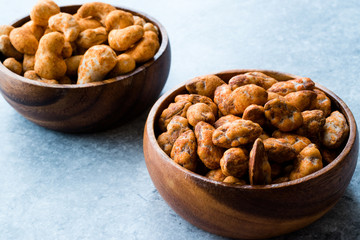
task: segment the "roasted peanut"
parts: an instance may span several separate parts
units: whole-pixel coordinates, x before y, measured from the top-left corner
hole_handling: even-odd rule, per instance
[[[9,36],[11,43],[17,51],[24,54],[28,54],[32,55],[35,54],[38,48],[39,43],[38,41],[33,34],[28,28],[20,27],[21,28],[16,28],[11,31]]]
[[[237,75],[233,77],[229,80],[229,84],[232,90],[234,90],[239,87],[242,86],[249,84],[254,84],[266,89],[270,88],[272,85],[278,82],[277,80],[266,75],[260,72],[248,72],[248,73]]]
[[[49,18],[48,22],[50,29],[54,31],[58,31],[63,33],[65,37],[65,41],[70,42],[72,42],[76,40],[80,32],[80,27],[78,23],[74,17],[70,14],[66,13],[59,13],[55,15],[54,15]]]
[[[77,84],[81,84],[99,81],[103,80],[106,75],[113,69],[116,64],[116,54],[109,46],[103,45],[95,45],[87,50],[83,57],[79,66],[78,73],[78,77]]]
[[[111,11],[106,17],[105,22],[106,30],[109,31],[115,29],[120,29],[125,28],[134,24],[134,20],[133,15],[129,12],[124,11],[120,10],[113,10],[115,11]]]
[[[11,43],[10,38],[6,35],[1,35],[0,38],[0,53],[2,53],[5,57],[10,58],[14,58],[19,61],[23,58],[23,55],[15,49]]]
[[[208,105],[212,110],[213,113],[216,118],[218,110],[218,109],[215,103],[208,97],[196,94],[180,94],[175,97],[175,102],[182,101],[187,101],[192,103],[193,104],[200,103],[204,103]]]
[[[64,37],[61,33],[57,32],[53,32],[45,35],[41,38],[38,49],[35,56],[35,60],[34,69],[37,74],[41,77],[47,79],[53,79],[57,80],[64,76],[66,72],[66,65],[61,55],[65,42]]]
[[[134,58],[137,63],[142,63],[147,61],[154,57],[160,46],[160,45],[158,37],[154,32],[150,31],[145,31],[142,39],[133,47],[127,50],[126,53],[130,55],[133,59]]]
[[[108,38],[109,46],[115,50],[118,51],[124,51],[128,49],[137,42],[144,36],[144,28],[138,25],[133,25],[122,29],[115,29],[110,31]]]
[[[270,121],[272,125],[276,127],[280,130],[286,132],[294,130],[298,128],[302,125],[303,121],[301,114],[297,108],[292,105],[289,104],[285,101],[277,98],[267,102],[264,107],[265,113],[266,118]]]
[[[267,93],[265,89],[254,84],[249,84],[237,88],[233,91],[225,101],[224,108],[225,106],[226,112],[227,112],[234,115],[239,115],[243,113],[246,108],[252,104],[263,105],[267,102]]]
[[[270,184],[271,182],[271,167],[268,161],[268,158],[262,140],[258,138],[254,143],[252,148],[250,152],[249,163],[249,176],[250,184],[253,185],[259,185]]]
[[[293,180],[301,178],[315,172],[323,167],[322,158],[322,157],[318,149],[317,149],[315,144],[310,144],[302,150],[297,157],[297,158],[294,169],[290,174],[290,180]]]
[[[259,105],[253,104],[252,104],[248,106],[244,111],[242,118],[246,120],[250,120],[256,123],[257,123],[261,126],[263,126],[264,125],[266,121],[264,107]]]
[[[189,101],[177,101],[179,102],[171,103],[168,107],[168,108],[163,111],[159,119],[159,126],[162,131],[165,131],[169,123],[174,116],[179,116],[186,117],[186,113],[191,104]]]
[[[208,172],[205,176],[212,180],[218,181],[222,182],[227,176],[225,176],[220,168],[219,169],[215,169]]]
[[[197,123],[203,121],[212,124],[215,122],[215,117],[212,111],[212,110],[207,104],[203,103],[197,103],[195,104],[190,106],[187,111],[186,116],[189,122],[189,124],[195,127],[196,124],[197,126]]]
[[[249,162],[249,158],[245,151],[241,148],[229,148],[231,149],[226,150],[223,155],[220,161],[220,164],[223,174],[227,176],[232,176],[240,178],[244,176],[248,170]]]
[[[99,28],[91,29],[87,29],[80,33],[76,41],[77,46],[81,47],[82,48],[87,49],[93,46],[98,45],[106,41],[108,37],[108,35],[104,27],[97,27]]]
[[[0,25],[0,36],[5,35],[9,36],[10,32],[14,29],[14,27],[10,25]]]
[[[98,2],[91,2],[83,4],[78,10],[77,13],[80,18],[92,17],[100,22],[104,26],[105,26],[106,20],[107,15],[111,12],[115,10],[116,10],[116,8],[109,4]]]
[[[213,126],[208,123],[204,122],[200,121],[202,122],[197,123],[195,127],[195,134],[197,141],[197,153],[200,159],[208,169],[216,169],[220,167],[220,160],[223,154],[223,150],[220,148],[214,145],[212,141],[212,135],[215,129]]]
[[[19,62],[14,58],[8,58],[4,60],[3,65],[13,72],[19,75],[21,75],[22,71],[22,64]]]
[[[219,118],[214,124],[214,127],[217,128],[218,128],[226,123],[235,121],[236,120],[241,119],[240,117],[233,115],[230,114]]]
[[[277,138],[279,139],[273,138],[269,138],[264,140],[263,141],[263,145],[264,143],[265,150],[270,161],[272,161],[278,163],[282,163],[293,160],[296,156],[297,154],[295,148],[285,139]]]
[[[232,122],[226,123],[214,131],[212,138],[214,144],[221,147],[229,148],[247,144],[252,142],[262,134],[262,128],[258,124],[248,120],[239,119]]]
[[[189,130],[188,123],[187,119],[183,117],[179,116],[174,116],[171,120],[167,126],[167,132],[165,132],[159,136],[157,142],[158,140],[159,145],[164,151],[166,154],[170,155],[172,147],[177,138],[184,132],[188,130]]]
[[[44,26],[45,28],[48,24],[48,21],[51,16],[60,13],[60,9],[58,5],[54,2],[50,0],[39,0],[34,6],[31,11],[30,13],[30,17],[33,22],[37,25]]]
[[[326,119],[323,129],[322,143],[325,147],[333,149],[338,147],[345,141],[349,134],[349,127],[345,118],[343,114],[338,111],[334,111]]]
[[[298,108],[298,110],[302,112],[303,111],[307,109],[310,105],[312,101],[316,98],[316,94],[314,91],[308,90],[300,90],[302,91],[293,92],[288,94],[284,97],[287,102],[292,105]]]
[[[124,74],[128,73],[134,70],[136,66],[136,63],[134,59],[129,56],[129,55],[124,53],[117,56],[117,62],[115,66],[111,72],[109,73],[109,77],[115,77]]]
[[[305,136],[309,138],[317,138],[322,130],[323,126],[325,123],[325,119],[323,111],[319,110],[312,110],[308,111],[303,111],[301,114],[303,119],[303,123],[301,127],[295,132],[300,135]]]
[[[288,133],[284,133],[278,130],[273,132],[272,137],[277,138],[283,138],[289,142],[294,148],[295,149],[297,154],[299,154],[303,148],[304,148],[312,142],[307,138],[306,137],[295,134]]]
[[[171,151],[171,158],[178,164],[191,171],[195,171],[197,163],[196,146],[196,140],[195,135],[192,130],[188,130],[180,135],[175,142]]]
[[[208,97],[212,99],[214,97],[214,93],[217,87],[220,86],[225,83],[223,80],[215,75],[206,75],[202,76],[196,77],[189,81],[185,86],[189,93],[202,95]]]
[[[316,97],[311,103],[309,109],[311,110],[318,109],[323,111],[324,112],[324,116],[327,117],[331,112],[331,100],[327,97],[325,93],[320,90],[316,89],[314,89],[315,94],[316,92]]]
[[[310,78],[306,78],[302,77],[304,78],[298,78],[291,80],[279,82],[272,85],[268,90],[269,92],[273,92],[278,94],[282,96],[284,96],[292,92],[294,92],[302,90],[311,90],[314,88],[315,84]]]
[[[246,181],[242,179],[239,179],[233,176],[227,176],[223,181],[224,183],[228,183],[238,185],[246,185]]]
[[[214,93],[214,102],[217,104],[218,108],[222,115],[226,115],[231,114],[228,112],[227,105],[227,101],[232,92],[231,88],[228,84],[224,84],[222,85],[217,87]]]

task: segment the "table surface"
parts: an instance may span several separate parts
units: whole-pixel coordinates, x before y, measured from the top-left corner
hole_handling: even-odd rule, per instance
[[[0,96],[0,239],[225,239],[196,228],[176,214],[163,200],[152,183],[145,165],[142,146],[143,129],[148,111],[125,125],[101,133],[76,135],[56,132],[39,127],[21,116]],[[352,111],[358,123],[360,118],[360,83],[360,1],[354,0],[349,1],[297,0],[293,1],[273,0],[238,1],[234,0],[183,0],[179,1],[157,0],[118,0],[107,0],[111,4],[116,4],[147,13],[161,22],[168,31],[172,50],[172,60],[170,74],[162,94],[183,82],[196,76],[231,69],[251,68],[275,70],[308,77],[330,89],[345,101]],[[322,218],[304,229],[275,239],[360,239],[360,170],[358,165],[351,182],[344,195],[334,208]],[[0,0],[0,24],[8,24],[27,14],[36,1],[16,1]],[[87,1],[57,0],[58,5],[80,4]]]

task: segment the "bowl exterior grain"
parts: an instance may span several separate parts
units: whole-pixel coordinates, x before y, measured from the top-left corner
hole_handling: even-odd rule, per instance
[[[331,163],[317,172],[298,180],[277,184],[262,186],[233,186],[223,183],[214,181],[187,170],[176,164],[161,150],[156,141],[156,136],[159,132],[157,125],[159,115],[178,94],[186,92],[183,85],[167,93],[158,100],[150,111],[144,131],[144,154],[147,167],[152,180],[159,193],[172,208],[181,216],[194,225],[209,232],[232,238],[253,239],[267,238],[284,234],[303,228],[321,217],[333,207],[343,194],[351,179],[356,166],[358,154],[358,135],[354,118],[346,104],[333,93],[320,85],[315,86],[327,93],[337,107],[347,118],[350,128],[350,134],[346,146],[338,157]],[[234,75],[255,70],[235,70],[216,74],[227,82]],[[292,79],[294,75],[268,71],[261,71],[280,80]]]
[[[141,113],[153,103],[159,95],[166,82],[170,68],[171,56],[170,44],[167,33],[163,26],[157,21],[151,17],[144,14],[127,9],[118,7],[118,9],[129,11],[155,24],[159,28],[161,45],[160,48],[152,60],[138,67],[132,72],[108,81],[81,85],[53,85],[41,83],[24,78],[10,71],[0,63],[0,89],[3,96],[10,105],[15,108],[18,112],[31,121],[41,126],[55,130],[69,132],[84,132],[95,131],[105,129],[133,118]],[[68,6],[60,8],[62,12],[75,13],[80,5]],[[13,26],[18,27],[28,21],[30,17],[26,17],[14,23]]]

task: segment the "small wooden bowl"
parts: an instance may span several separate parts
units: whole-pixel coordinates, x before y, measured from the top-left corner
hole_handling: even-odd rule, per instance
[[[0,89],[3,96],[9,104],[27,119],[39,125],[50,129],[67,132],[87,132],[105,129],[133,118],[144,111],[148,107],[155,102],[166,82],[170,68],[171,54],[169,39],[165,28],[155,19],[143,13],[120,7],[116,8],[127,11],[141,17],[157,26],[160,33],[160,47],[154,58],[138,67],[131,73],[119,76],[115,80],[77,85],[59,85],[43,83],[27,79],[10,71],[0,63]],[[69,6],[61,7],[61,11],[74,14],[81,5],[73,5]],[[15,22],[13,26],[18,27],[30,20],[29,16]]]
[[[303,228],[321,217],[333,207],[343,194],[351,179],[355,169],[358,155],[358,135],[355,120],[350,110],[342,100],[326,88],[316,84],[317,88],[325,92],[331,99],[336,108],[345,115],[351,130],[345,147],[335,160],[319,171],[300,179],[284,183],[259,186],[237,186],[211,180],[194,172],[189,171],[172,161],[157,144],[156,138],[160,132],[158,128],[158,120],[161,113],[174,99],[176,95],[186,93],[185,85],[183,84],[162,96],[153,106],[148,116],[144,132],[144,142],[143,147],[146,164],[153,182],[160,194],[175,212],[194,225],[209,232],[231,238],[257,239],[273,237],[288,233]],[[255,70],[233,70],[215,74],[225,81],[238,74],[253,71],[260,71],[279,80],[287,80],[297,76],[289,74],[271,71]]]

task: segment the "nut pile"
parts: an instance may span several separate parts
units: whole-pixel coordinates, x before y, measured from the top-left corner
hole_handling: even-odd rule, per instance
[[[99,2],[84,3],[74,15],[62,12],[57,4],[51,0],[39,0],[32,9],[30,15],[31,20],[22,26],[17,28],[7,25],[0,25],[0,52],[5,59],[2,64],[12,71],[27,78],[38,81],[56,84],[81,84],[100,81],[131,72],[139,65],[153,58],[159,48],[159,33],[156,26],[140,17],[133,15],[129,12],[117,9],[111,5]]]
[[[284,182],[301,178],[322,168],[336,158],[349,134],[349,127],[343,114],[336,110],[332,110],[331,101],[325,93],[315,88],[314,82],[309,78],[302,77],[285,81],[279,81],[260,72],[249,72],[232,77],[227,84],[216,75],[207,75],[194,78],[186,84],[187,94],[177,95],[174,100],[162,113],[159,119],[159,127],[162,132],[157,139],[159,147],[177,163],[187,169],[206,176],[211,179],[228,183],[243,185],[247,184],[256,185],[261,185]]]

